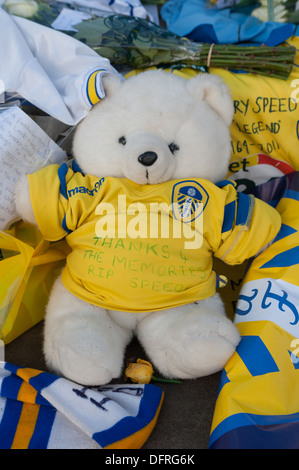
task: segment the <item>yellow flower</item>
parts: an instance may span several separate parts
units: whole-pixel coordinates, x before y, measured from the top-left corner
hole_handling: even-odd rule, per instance
[[[137,359],[137,363],[130,363],[128,367],[126,368],[125,372],[125,376],[131,379],[134,383],[143,384],[147,384],[151,381],[153,373],[153,368],[150,362],[141,359]]]

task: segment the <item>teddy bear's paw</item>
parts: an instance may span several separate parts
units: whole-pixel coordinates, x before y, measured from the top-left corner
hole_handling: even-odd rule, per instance
[[[159,320],[159,314],[152,323],[149,315],[143,322],[143,328],[139,329],[140,333],[139,338],[156,368],[164,375],[169,378],[193,379],[220,371],[225,365],[234,352],[240,338],[237,328],[222,314],[215,312],[201,312],[196,310],[179,316],[176,320],[168,323],[169,318],[163,317],[162,324]]]
[[[125,346],[131,337],[131,333],[110,321],[95,322],[90,317],[89,322],[84,316],[80,318],[76,314],[55,319],[55,327],[46,322],[44,345],[44,351],[47,364],[49,368],[54,370],[58,374],[78,383],[89,386],[107,384],[114,378],[119,377],[122,369],[124,352]]]
[[[56,371],[59,374],[77,383],[88,386],[104,385],[110,382],[120,371],[120,367],[113,371],[113,365],[108,364],[102,365],[102,361],[100,356],[90,359],[90,357],[84,356],[80,351],[76,351],[71,348],[62,346],[57,352],[57,356],[55,361],[51,360],[47,362],[51,369],[51,362],[53,362],[52,369]]]
[[[31,204],[28,179],[26,175],[22,175],[15,185],[14,192],[14,197],[15,205],[17,213],[22,219],[27,221],[33,224],[36,224],[36,221],[32,206]]]

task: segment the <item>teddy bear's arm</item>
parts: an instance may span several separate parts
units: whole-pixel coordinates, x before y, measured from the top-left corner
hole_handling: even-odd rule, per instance
[[[24,220],[37,225],[30,198],[29,182],[28,181],[27,175],[22,175],[18,181],[15,186],[15,205],[18,216]]]
[[[93,206],[88,199],[85,205],[81,203],[81,197],[75,198],[76,188],[81,187],[86,190],[82,185],[85,181],[81,174],[73,182],[74,173],[65,163],[61,165],[55,164],[48,165],[42,168],[33,173],[21,178],[16,187],[15,196],[17,211],[21,218],[37,225],[44,238],[49,241],[55,241],[60,240],[75,230],[90,214],[94,209],[98,202],[96,200]],[[68,190],[68,185],[72,181],[73,185],[72,189]]]
[[[246,198],[251,201],[248,205],[248,211],[244,210],[244,205],[240,204],[240,196],[239,199],[239,207],[237,207],[236,217],[230,231],[222,234],[222,239],[220,245],[214,254],[218,258],[228,264],[234,265],[239,264],[248,259],[255,256],[272,242],[279,231],[281,226],[281,217],[278,211],[263,201],[248,195],[243,195],[243,199]]]

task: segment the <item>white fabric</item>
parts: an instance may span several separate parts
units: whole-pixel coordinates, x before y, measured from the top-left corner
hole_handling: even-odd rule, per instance
[[[91,73],[97,70],[103,70],[102,74],[98,74],[96,82],[97,93],[101,99],[105,96],[101,81],[103,73],[118,73],[111,65],[108,59],[103,58],[86,45],[63,33],[23,18],[10,15],[0,8],[0,76],[1,88],[8,92],[15,92],[51,116],[68,125],[74,125],[84,118],[92,106],[89,102],[86,93],[86,83]]]
[[[0,365],[0,449],[18,448],[45,449],[100,449],[128,438],[134,445],[136,433],[142,433],[144,442],[152,430],[147,427],[157,416],[163,397],[163,391],[154,385],[148,384],[110,384],[99,387],[84,387],[76,383],[55,375],[33,369],[19,368],[3,361]],[[28,412],[28,404],[40,406],[32,415],[32,410]],[[27,414],[27,428],[24,428],[23,409]],[[19,393],[23,384],[27,393]],[[139,437],[134,448],[140,448]],[[21,442],[20,437],[21,433],[25,439]],[[30,385],[33,393],[28,392]]]
[[[97,11],[102,14],[102,13],[106,13],[107,15],[118,14],[131,16],[143,18],[147,18],[148,14],[146,9],[139,0],[72,0],[68,3],[89,9],[96,13]],[[66,1],[60,0],[64,3]]]

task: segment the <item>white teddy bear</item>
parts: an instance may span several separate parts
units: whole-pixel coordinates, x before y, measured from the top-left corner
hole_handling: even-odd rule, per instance
[[[280,216],[273,208],[248,195],[238,194],[233,183],[225,181],[230,155],[230,127],[234,110],[228,88],[217,76],[201,74],[189,80],[164,71],[145,71],[124,81],[114,74],[103,78],[106,96],[79,125],[74,137],[73,152],[75,158],[72,165],[51,165],[21,179],[16,186],[16,208],[23,219],[36,224],[45,238],[53,242],[65,237],[70,247],[65,266],[51,293],[45,317],[44,350],[47,363],[52,370],[82,384],[89,385],[105,384],[120,376],[126,347],[135,333],[155,368],[169,378],[193,379],[221,370],[233,353],[240,339],[237,328],[226,316],[222,301],[216,290],[216,274],[213,270],[212,254],[230,264],[237,264],[254,255],[274,238],[280,227]]]

